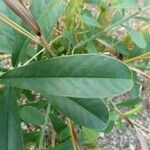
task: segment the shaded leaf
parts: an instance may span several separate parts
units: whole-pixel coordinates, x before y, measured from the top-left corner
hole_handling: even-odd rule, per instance
[[[35,131],[37,132],[33,132],[25,133],[23,134],[24,140],[25,145],[26,144],[30,142],[33,142],[38,144],[40,136],[40,132]]]
[[[23,139],[21,130],[19,117],[18,113],[17,102],[15,90],[11,88],[4,88],[0,93],[0,136],[0,149],[3,150],[23,150]]]
[[[57,108],[67,116],[80,125],[84,126],[88,128],[96,128],[101,129],[105,127],[107,123],[109,115],[108,112],[107,108],[103,102],[101,100],[97,99],[75,99],[64,97],[58,97],[54,96],[46,95],[47,98],[52,104],[54,106]]]
[[[57,117],[55,114],[50,113],[49,117],[50,115],[50,119],[56,132],[59,133],[65,129],[66,127],[67,129],[67,125],[64,123],[58,118]]]

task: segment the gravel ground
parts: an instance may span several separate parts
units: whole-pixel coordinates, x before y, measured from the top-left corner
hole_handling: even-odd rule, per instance
[[[99,141],[100,149],[103,150],[140,150],[140,143],[136,135],[135,129],[129,125],[125,125],[124,129],[121,130],[117,127],[109,134],[104,135],[103,133],[100,133]],[[150,91],[150,82],[147,81],[149,80],[144,80],[142,77],[141,79],[143,83],[144,88],[145,87],[141,97],[142,97],[143,109],[138,116],[138,119],[136,119],[136,122],[140,124],[145,127],[150,129]],[[150,133],[149,135],[147,134],[146,138],[144,135],[145,140],[147,143],[150,150]]]

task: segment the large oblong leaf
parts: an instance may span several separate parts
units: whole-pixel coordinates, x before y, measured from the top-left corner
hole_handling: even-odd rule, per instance
[[[93,128],[102,129],[106,126],[109,116],[108,110],[105,104],[99,99],[76,99],[64,97],[60,97],[56,96],[46,95],[47,98],[52,104],[53,105],[61,111],[67,116],[80,125],[90,128]]]
[[[10,71],[5,74],[1,76],[1,82],[9,86],[14,86],[20,88],[39,91],[39,92],[49,94],[60,96],[76,97],[87,98],[100,98],[107,97],[111,98],[111,97],[120,95],[128,91],[132,88],[133,84],[131,71],[129,70],[127,66],[122,63],[118,60],[108,56],[102,55],[76,55],[72,56],[66,56],[54,58],[36,63]]]
[[[23,138],[21,130],[19,117],[17,109],[18,109],[17,106],[16,93],[14,89],[10,88],[6,88],[0,92],[0,150],[23,150]]]

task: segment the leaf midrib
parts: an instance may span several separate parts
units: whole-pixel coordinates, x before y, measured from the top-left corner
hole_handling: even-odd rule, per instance
[[[103,79],[118,80],[132,80],[132,78],[113,78],[101,77],[103,78],[99,77],[93,77],[95,76],[87,77],[82,77],[84,76],[78,77],[47,77],[43,76],[45,77],[42,76],[40,77],[6,77],[2,78],[4,77],[0,78],[3,80],[4,78],[4,80],[11,79],[46,79],[44,78],[48,79],[46,78],[51,79],[62,79],[60,78],[65,79],[63,78],[70,79],[93,79],[94,80],[99,79]]]

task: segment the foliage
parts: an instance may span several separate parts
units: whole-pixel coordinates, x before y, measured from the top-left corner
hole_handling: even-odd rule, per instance
[[[29,143],[33,143],[29,146],[35,146],[34,149],[44,150],[67,149],[92,148],[96,146],[96,140],[99,132],[110,133],[117,123],[120,127],[124,124],[123,119],[132,126],[136,125],[132,121],[133,116],[139,112],[141,107],[141,85],[138,78],[137,73],[145,74],[137,69],[147,70],[150,56],[149,47],[150,33],[146,31],[148,28],[150,19],[140,15],[150,7],[149,1],[145,0],[142,7],[137,0],[130,1],[124,0],[114,0],[110,1],[98,0],[83,0],[79,1],[69,0],[32,0],[31,4],[22,4],[25,9],[21,10],[33,24],[28,24],[25,19],[14,13],[15,11],[10,9],[3,1],[0,1],[0,51],[3,56],[6,55],[10,58],[12,63],[8,69],[4,66],[0,66],[1,75],[0,80],[2,88],[0,92],[0,134],[5,136],[0,137],[0,149],[7,150],[22,150],[27,148]],[[129,19],[133,19],[141,23],[140,28],[136,29],[128,25]],[[114,101],[114,97],[117,97],[128,92],[128,98],[120,102]],[[28,131],[21,129],[21,125],[34,126],[34,131]],[[41,35],[36,34],[32,29],[35,28],[37,23],[40,28]],[[124,29],[125,36],[116,34],[120,29]],[[126,107],[128,110],[124,115],[119,109]],[[134,13],[129,12],[132,7]],[[42,96],[38,98],[39,92]],[[29,11],[32,13],[25,13]]]

